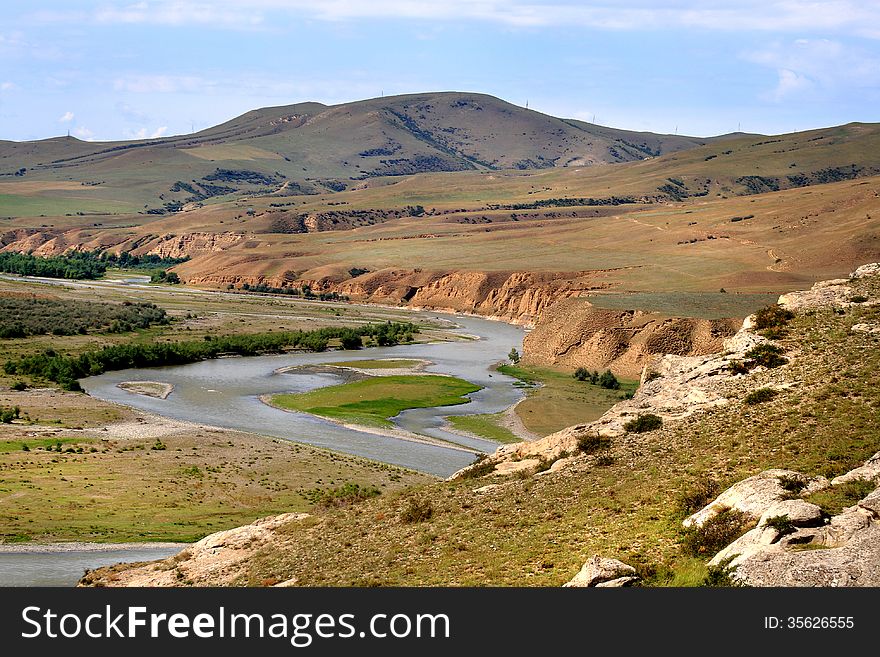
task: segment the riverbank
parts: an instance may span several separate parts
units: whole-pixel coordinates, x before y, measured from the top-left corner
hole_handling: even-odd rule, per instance
[[[314,506],[306,494],[311,490],[356,483],[389,492],[434,479],[429,475],[281,439],[143,413],[76,393],[43,390],[38,396],[43,405],[33,413],[46,418],[53,408],[64,417],[76,417],[90,426],[0,424],[0,547],[5,552],[58,549],[81,552],[90,545],[147,545],[189,543],[209,533],[245,524],[259,517],[289,511],[309,511]],[[26,392],[14,393],[16,404],[25,399]],[[94,421],[104,417],[113,417],[111,423]]]

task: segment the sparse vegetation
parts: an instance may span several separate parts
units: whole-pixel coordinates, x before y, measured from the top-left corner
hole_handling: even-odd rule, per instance
[[[693,483],[682,490],[678,496],[677,507],[682,517],[689,516],[700,510],[716,498],[720,491],[720,485],[718,481],[713,478],[706,476],[702,476]]]
[[[786,364],[789,361],[781,355],[785,352],[780,346],[764,343],[755,346],[745,353],[745,357],[750,360],[752,366],[763,366],[767,368],[775,368]]]
[[[609,449],[611,445],[611,438],[601,435],[597,433],[590,433],[579,436],[577,440],[577,447],[580,452],[588,455],[601,451]]]
[[[877,486],[875,482],[865,479],[856,479],[835,486],[818,491],[810,495],[806,500],[819,506],[830,516],[838,515],[844,508],[854,505],[875,490]]]
[[[643,433],[661,428],[663,424],[662,418],[654,414],[642,414],[624,424],[624,429],[629,432],[634,433]]]
[[[344,507],[353,505],[381,494],[380,489],[374,486],[362,486],[356,483],[349,482],[340,487],[328,488],[314,488],[305,492],[304,496],[316,506],[324,508]]]
[[[788,515],[780,515],[767,518],[762,525],[774,529],[780,537],[796,532],[796,527],[793,523]]]
[[[400,521],[405,524],[411,524],[424,522],[431,519],[434,514],[434,507],[430,500],[421,498],[409,497],[404,507],[400,512],[399,517]]]
[[[760,388],[749,393],[744,397],[744,403],[748,405],[753,405],[766,402],[776,397],[779,393],[779,391],[771,388],[763,387],[765,388]]]
[[[724,509],[707,520],[700,526],[695,526],[685,530],[681,543],[683,551],[688,555],[710,557],[718,552],[746,532],[754,523],[743,513],[734,509]]]
[[[61,336],[83,334],[91,330],[99,332],[120,333],[147,328],[153,325],[164,325],[170,322],[165,310],[151,303],[131,303],[115,304],[51,299],[36,297],[0,297],[0,338],[15,338],[33,335],[50,334]]]

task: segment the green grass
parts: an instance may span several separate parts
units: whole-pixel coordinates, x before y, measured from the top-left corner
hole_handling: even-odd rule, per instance
[[[446,419],[454,428],[502,443],[509,443],[520,442],[521,439],[508,429],[498,424],[504,414],[499,412],[494,414],[467,415],[461,416],[450,416]]]
[[[478,391],[480,387],[464,380],[453,377],[434,375],[401,375],[399,376],[377,377],[318,389],[307,393],[274,395],[271,400],[272,404],[284,409],[305,412],[336,420],[357,424],[382,427],[392,427],[390,419],[406,409],[458,405],[470,401],[464,395]]]
[[[95,441],[94,439],[73,438],[36,438],[26,437],[15,441],[9,440],[0,441],[0,453],[23,451],[23,445],[27,445],[30,450],[45,449],[51,447],[54,452],[58,444],[62,444],[62,451],[70,447],[82,447],[88,450]]]
[[[341,367],[348,367],[362,369],[381,369],[404,368],[415,368],[424,361],[412,359],[367,359],[363,360],[341,361],[326,364],[330,366]]]
[[[38,216],[54,216],[80,212],[97,213],[122,213],[135,212],[138,208],[132,203],[94,198],[51,196],[36,196],[0,193],[0,215],[16,217],[25,216],[33,217]]]
[[[729,317],[744,317],[769,304],[775,304],[778,294],[745,294],[698,292],[666,292],[662,293],[605,294],[589,296],[589,302],[599,308],[628,310],[633,309],[662,313],[667,315],[708,319],[715,319]]]
[[[571,372],[525,365],[505,365],[498,368],[499,372],[516,378],[529,386],[537,386],[528,392],[528,397],[517,405],[516,412],[527,429],[541,437],[579,423],[589,422],[599,418],[612,406],[638,387],[638,382],[620,379],[621,390],[610,390],[585,382],[578,381],[573,378]]]

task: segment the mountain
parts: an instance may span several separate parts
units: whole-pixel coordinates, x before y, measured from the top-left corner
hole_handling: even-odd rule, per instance
[[[285,192],[294,194],[339,191],[369,178],[430,172],[513,169],[543,169],[629,162],[693,148],[713,141],[694,137],[625,131],[546,115],[483,94],[444,92],[387,97],[329,106],[312,103],[258,109],[199,133],[158,139],[111,142],[84,142],[68,136],[32,142],[0,142],[0,181],[41,179],[73,182],[106,189],[124,187],[128,198],[146,204],[198,201],[239,191],[261,191],[283,187]],[[100,197],[102,190],[91,190]]]

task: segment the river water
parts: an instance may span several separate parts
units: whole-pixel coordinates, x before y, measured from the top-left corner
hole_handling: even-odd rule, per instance
[[[217,359],[179,366],[116,371],[81,380],[83,388],[94,397],[123,404],[171,418],[288,439],[442,476],[448,475],[473,461],[473,451],[491,452],[499,446],[493,441],[467,437],[444,430],[443,416],[462,414],[496,413],[517,402],[523,393],[512,385],[514,380],[491,370],[492,366],[505,359],[512,346],[521,349],[524,332],[520,327],[469,316],[455,316],[456,332],[476,337],[472,340],[405,345],[356,351],[338,351]],[[421,443],[355,430],[306,414],[279,410],[259,401],[262,395],[289,392],[302,392],[341,382],[343,378],[335,374],[298,371],[279,373],[279,369],[295,366],[387,357],[424,359],[433,362],[425,371],[453,375],[482,386],[481,390],[470,395],[471,403],[451,407],[406,410],[393,420],[400,428],[451,442],[470,450]],[[158,381],[173,384],[173,391],[165,400],[125,391],[116,385],[126,381]],[[435,321],[450,322],[447,318],[432,313],[423,315]]]
[[[260,402],[260,395],[288,392],[301,392],[343,381],[339,375],[307,372],[278,373],[279,368],[373,358],[418,358],[433,362],[425,371],[457,376],[484,387],[469,396],[472,402],[454,407],[406,410],[393,420],[402,429],[448,441],[471,450],[492,452],[499,444],[444,431],[443,416],[498,412],[517,402],[523,393],[512,385],[514,380],[491,370],[492,366],[505,359],[512,346],[521,349],[524,331],[517,326],[466,316],[444,316],[422,313],[436,322],[455,322],[457,333],[473,336],[471,340],[394,346],[385,348],[219,359],[179,366],[118,371],[81,380],[84,389],[93,396],[172,418],[288,439],[447,477],[474,460],[473,452],[458,448],[418,443],[350,429],[306,414],[279,410]],[[85,570],[116,563],[161,559],[176,553],[180,548],[145,546],[118,550],[109,545],[100,550],[0,551],[0,586],[72,586],[81,578]],[[125,381],[159,381],[174,384],[174,391],[164,400],[128,392],[116,385]]]

